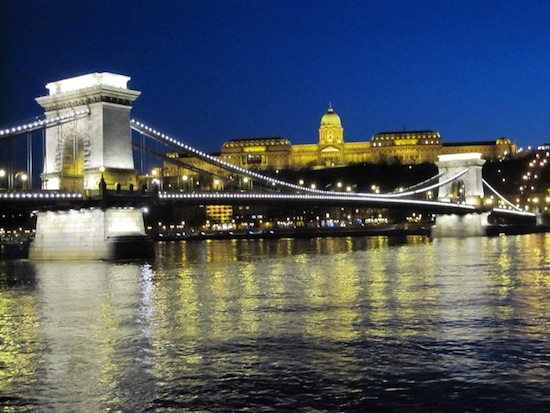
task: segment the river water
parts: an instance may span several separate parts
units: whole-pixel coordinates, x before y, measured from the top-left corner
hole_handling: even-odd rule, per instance
[[[429,240],[418,236],[402,238],[375,237],[262,240],[217,240],[158,244],[155,262],[108,263],[104,262],[31,262],[24,260],[0,262],[0,408],[7,412],[235,412],[473,411],[549,411],[550,403],[550,233],[507,237]]]

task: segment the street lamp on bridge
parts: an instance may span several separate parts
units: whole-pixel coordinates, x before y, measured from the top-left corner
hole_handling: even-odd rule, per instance
[[[0,185],[0,189],[7,189],[6,187],[7,185],[7,181],[5,186],[4,184],[4,179],[6,178],[7,174],[5,170],[4,169],[0,169],[0,181],[1,179]]]
[[[189,190],[188,186],[190,181],[190,177],[188,175],[184,175],[182,176],[183,186],[183,190]]]
[[[253,180],[246,176],[242,178],[242,182],[241,189],[245,191],[252,191]]]
[[[27,189],[28,175],[24,172],[17,172],[15,176],[15,181],[16,179],[15,185],[17,185],[17,180],[19,180],[22,191]]]

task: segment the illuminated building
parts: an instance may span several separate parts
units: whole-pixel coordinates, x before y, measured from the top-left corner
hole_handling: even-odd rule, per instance
[[[344,166],[355,163],[371,162],[371,142],[358,142],[346,143],[344,140],[344,130],[339,115],[335,113],[332,107],[329,107],[328,111],[322,116],[319,129],[319,139],[318,144],[292,145],[292,162],[290,167],[298,169],[305,167],[319,168]]]
[[[496,159],[515,154],[517,148],[510,140],[504,138],[489,142],[443,143],[439,133],[432,130],[388,132],[377,133],[367,142],[344,142],[344,130],[340,117],[330,106],[328,110],[321,118],[318,143],[294,145],[287,139],[282,138],[248,139],[237,139],[226,142],[222,147],[220,157],[224,160],[245,168],[260,170],[271,169],[283,169],[320,168],[344,166],[352,164],[369,162],[374,163],[391,163],[416,164],[437,161],[438,155],[454,153],[479,152],[486,159]]]
[[[431,130],[382,132],[374,134],[370,141],[358,142],[344,142],[344,130],[340,116],[330,107],[320,120],[318,143],[293,145],[290,140],[280,137],[233,139],[224,143],[218,156],[222,160],[247,169],[262,170],[305,169],[315,169],[346,166],[363,163],[395,163],[408,164],[433,163],[437,161],[439,155],[476,152],[481,154],[484,159],[493,160],[516,155],[516,146],[510,139],[502,138],[495,141],[444,143],[439,133]],[[200,160],[177,154],[169,154],[173,158],[184,158],[185,163],[194,167],[205,167]],[[166,166],[167,176],[174,176],[191,171],[172,166]]]
[[[374,135],[371,140],[372,148],[372,159],[374,163],[380,163],[384,162],[388,163],[399,162],[405,164],[414,164],[426,162],[433,162],[437,161],[437,156],[442,153],[442,144],[440,134],[437,132],[426,130],[424,131],[382,132]]]
[[[211,224],[226,224],[231,222],[233,217],[233,207],[229,205],[206,205],[206,217]]]
[[[501,138],[494,141],[469,142],[457,143],[443,143],[442,154],[477,152],[482,154],[482,158],[489,160],[495,160],[513,156],[516,154],[517,148],[515,144],[508,138]]]
[[[221,159],[244,168],[251,169],[264,170],[270,167],[274,169],[286,169],[291,162],[291,156],[292,146],[289,140],[282,138],[272,137],[274,138],[244,139],[230,140],[222,145]]]

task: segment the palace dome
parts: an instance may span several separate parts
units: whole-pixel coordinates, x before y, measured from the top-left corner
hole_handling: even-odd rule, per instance
[[[342,126],[340,116],[333,111],[332,107],[329,107],[328,111],[323,116],[321,119],[321,123],[320,126],[337,126],[341,127]]]

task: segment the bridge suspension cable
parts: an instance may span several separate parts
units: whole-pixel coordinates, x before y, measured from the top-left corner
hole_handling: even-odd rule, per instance
[[[322,194],[287,194],[275,193],[270,194],[248,193],[214,193],[210,192],[192,193],[160,193],[158,198],[166,200],[194,200],[207,201],[210,203],[250,202],[252,200],[259,202],[290,201],[316,202],[324,204],[343,203],[350,203],[354,205],[360,205],[373,207],[384,208],[389,206],[419,209],[426,209],[432,212],[437,211],[459,213],[463,214],[472,212],[476,210],[476,206],[465,204],[458,204],[436,201],[430,201],[414,199],[382,199],[379,197],[358,196],[357,194],[350,196],[344,193],[338,193],[326,191]]]
[[[37,120],[33,122],[4,129],[0,129],[0,140],[5,139],[25,133],[28,133],[45,127],[49,127],[77,120],[90,114],[90,110],[87,108],[82,110],[73,112],[69,114]]]
[[[415,195],[429,191],[440,187],[446,185],[451,182],[459,178],[463,175],[468,172],[468,167],[460,172],[451,177],[430,186],[422,188],[422,189],[405,192],[392,193],[388,194],[377,194],[378,196],[382,196],[388,198],[395,198],[408,196]]]
[[[483,184],[485,184],[489,190],[493,192],[496,196],[508,206],[517,211],[522,211],[523,213],[523,210],[512,203],[505,198],[499,193],[484,179],[482,179]]]
[[[150,148],[145,147],[143,144],[133,143],[132,145],[134,149],[136,149],[153,156],[158,159],[172,164],[198,173],[207,175],[210,177],[216,178],[223,179],[223,175],[210,171],[203,170],[197,167],[178,158],[172,158],[156,151]],[[237,187],[237,183],[234,181],[235,187]]]
[[[425,180],[415,184],[403,189],[397,190],[387,193],[387,195],[403,193],[401,192],[407,192],[417,188],[422,187],[427,184],[443,176],[448,172],[444,171],[443,171]]]

